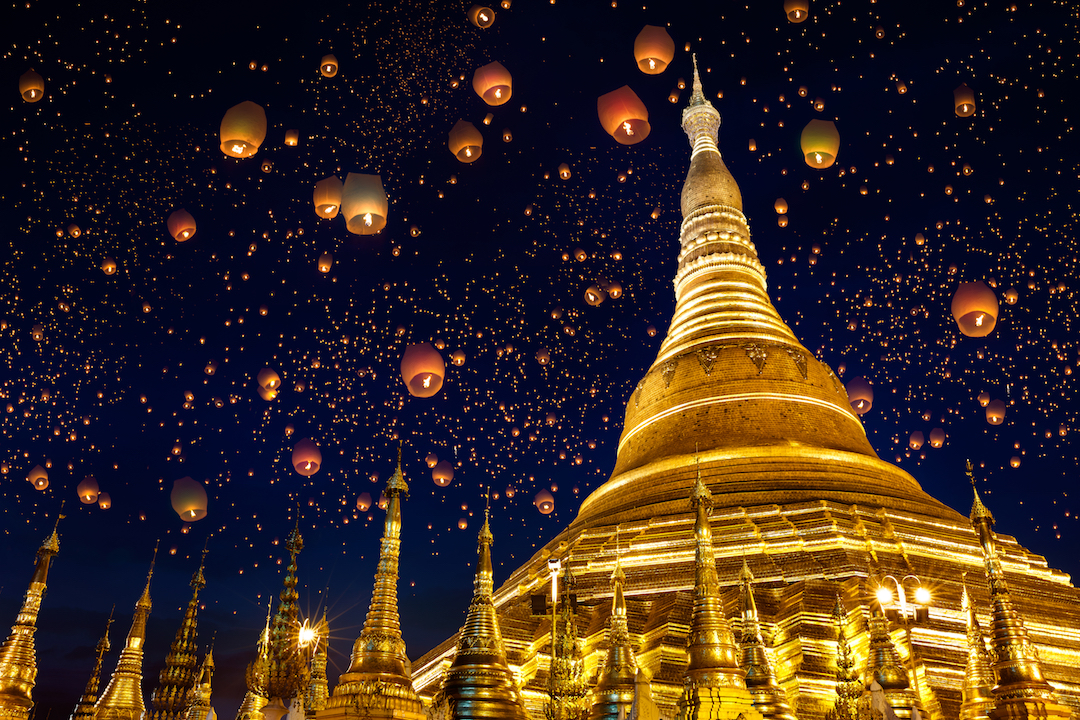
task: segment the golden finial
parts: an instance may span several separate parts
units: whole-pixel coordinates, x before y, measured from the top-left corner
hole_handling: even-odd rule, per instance
[[[991,526],[995,523],[994,518],[991,512],[983,503],[977,489],[973,471],[973,466],[970,460],[966,461],[966,475],[972,487],[973,491],[974,499],[970,517],[971,522],[975,523],[982,519],[987,520]]]
[[[697,64],[696,57],[696,53],[692,53],[693,71],[693,75],[692,92],[688,106],[691,107],[709,104],[704,95]]]

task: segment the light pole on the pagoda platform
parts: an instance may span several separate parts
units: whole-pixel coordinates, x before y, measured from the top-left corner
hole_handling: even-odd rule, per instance
[[[919,684],[916,668],[915,648],[911,631],[912,627],[926,623],[929,618],[929,609],[932,599],[929,589],[924,586],[920,578],[913,574],[904,575],[899,581],[895,576],[887,574],[877,578],[878,584],[875,594],[883,614],[891,622],[903,628],[908,649],[908,662],[912,686],[917,689]],[[914,603],[909,602],[908,587],[913,590]],[[889,587],[890,581],[895,590]]]

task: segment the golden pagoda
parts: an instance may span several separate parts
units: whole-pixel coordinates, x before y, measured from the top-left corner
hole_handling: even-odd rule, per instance
[[[962,607],[966,611],[967,627],[967,649],[968,655],[962,690],[962,703],[960,709],[960,720],[987,720],[989,711],[993,708],[994,702],[991,690],[993,682],[989,666],[989,658],[982,630],[979,623],[974,605],[971,601],[965,584],[962,594]]]
[[[298,610],[297,575],[297,558],[303,547],[303,540],[299,530],[299,511],[295,526],[288,536],[285,544],[290,556],[276,611],[269,630],[263,687],[268,703],[260,709],[266,720],[277,720],[290,710],[293,702],[298,699],[302,702],[302,696],[306,686],[307,660],[300,646]]]
[[[636,660],[653,674],[652,695],[663,716],[672,717],[682,693],[696,572],[693,530],[698,518],[685,504],[698,475],[714,496],[710,520],[719,594],[734,605],[744,558],[754,570],[761,621],[776,629],[771,646],[775,677],[799,720],[822,720],[836,705],[837,651],[833,613],[838,583],[844,590],[854,618],[868,617],[872,599],[866,588],[868,556],[875,571],[901,578],[914,575],[933,592],[928,618],[919,618],[903,635],[901,652],[913,669],[929,720],[959,717],[966,653],[966,620],[961,609],[962,573],[983,569],[983,546],[966,517],[928,495],[909,473],[877,457],[836,373],[800,343],[770,301],[765,273],[743,213],[741,193],[718,148],[719,113],[706,98],[696,71],[692,96],[681,120],[692,150],[682,196],[674,314],[655,361],[629,397],[612,476],[585,499],[571,525],[514,571],[492,597],[494,615],[514,620],[503,627],[507,664],[520,679],[530,713],[539,718],[546,693],[535,639],[543,619],[531,616],[530,596],[547,586],[549,557],[577,557],[577,598],[595,628],[606,618],[617,527],[626,543],[622,559],[631,633],[642,636]],[[1016,593],[1012,602],[1027,619],[1031,645],[1039,650],[1043,677],[1054,685],[1059,702],[1080,709],[1080,594],[1067,576],[1008,536],[998,535],[994,544],[1003,571]],[[448,639],[413,664],[416,689],[425,697],[435,692],[444,661],[459,636]],[[855,667],[866,667],[868,639],[863,629],[849,638]],[[598,633],[583,642],[588,668],[601,665],[603,637]],[[976,604],[989,602],[984,588],[969,588]]]
[[[212,706],[212,681],[214,669],[213,648],[207,650],[201,665],[196,680],[188,691],[184,709],[178,716],[178,720],[216,720],[217,715]]]
[[[103,635],[97,643],[95,661],[92,672],[85,689],[69,720],[92,720],[94,713],[94,706],[97,700],[100,680],[100,673],[104,656],[110,650],[109,633],[113,619],[111,612]]]
[[[53,530],[37,551],[36,566],[10,634],[0,649],[0,719],[25,720],[30,716],[34,703],[32,697],[37,675],[36,653],[34,639],[38,614],[47,585],[47,579],[50,562],[59,549],[58,522],[65,517],[61,514],[57,518]]]
[[[401,539],[401,501],[408,496],[408,486],[401,471],[401,453],[399,448],[397,467],[388,481],[384,494],[387,499],[386,517],[372,596],[365,623],[354,645],[348,670],[340,676],[339,681],[327,703],[327,709],[317,715],[320,719],[354,717],[363,711],[364,717],[383,718],[414,718],[418,720],[425,717],[421,701],[413,686],[410,665],[402,637],[397,602],[398,565]]]
[[[143,591],[135,605],[131,627],[109,683],[94,707],[94,720],[143,720],[146,711],[142,691],[142,668],[147,620],[152,608],[150,588],[157,551],[156,546]]]
[[[576,579],[569,557],[562,569],[562,593],[556,593],[557,598],[552,607],[551,661],[548,674],[548,701],[544,708],[544,720],[586,720],[591,710],[591,688],[586,675],[580,646],[576,602]]]
[[[838,592],[832,614],[836,623],[836,639],[837,648],[835,658],[836,667],[835,678],[835,688],[836,698],[833,708],[825,714],[829,720],[854,720],[859,717],[859,702],[863,695],[864,687],[856,668],[851,646],[848,639],[846,627],[848,622],[847,613],[840,594]]]
[[[914,715],[913,710],[917,705],[907,672],[889,633],[888,620],[882,612],[873,609],[869,621],[870,636],[867,667],[864,679],[868,689],[875,683],[881,687],[886,701],[899,720],[910,720]]]
[[[478,558],[474,584],[474,594],[468,610],[464,626],[459,632],[454,658],[442,679],[441,688],[433,703],[435,715],[446,720],[526,720],[527,715],[515,677],[508,665],[493,597],[493,573],[491,561],[491,548],[493,540],[489,522],[490,509],[486,506],[484,522],[478,537]]]
[[[248,664],[245,673],[245,678],[247,690],[244,698],[237,712],[236,720],[265,720],[262,711],[269,701],[267,686],[267,679],[270,661],[270,631],[272,611],[272,600],[268,603],[266,620],[257,643],[257,652],[256,659]]]
[[[760,623],[752,585],[755,580],[745,559],[740,576],[740,606],[742,623],[740,649],[740,666],[746,673],[745,682],[753,697],[754,706],[766,720],[796,720],[787,701],[783,689],[778,686],[766,650],[760,627]]]
[[[712,494],[703,481],[699,472],[690,498],[696,517],[694,529],[695,547],[695,582],[692,615],[687,646],[689,662],[684,673],[683,690],[676,707],[678,720],[762,720],[762,713],[753,706],[753,698],[745,683],[746,671],[740,668],[733,634],[723,609],[723,600],[720,594],[714,554],[710,515],[712,507]]]
[[[1044,677],[1038,650],[1031,641],[1023,619],[1015,608],[1004,572],[995,546],[994,517],[982,502],[975,485],[972,466],[969,460],[967,467],[968,476],[973,488],[974,498],[970,520],[977,533],[983,554],[992,611],[991,639],[994,657],[993,670],[996,683],[991,689],[995,707],[988,712],[991,720],[1042,718],[1060,718],[1064,720],[1072,716],[1070,708],[1060,703],[1054,690]]]
[[[593,694],[593,701],[588,720],[619,720],[628,716],[634,701],[638,668],[636,659],[631,645],[627,619],[627,608],[623,588],[625,575],[616,555],[616,566],[611,578],[613,593],[607,638],[607,657],[599,674]]]
[[[313,642],[315,646],[311,661],[309,682],[305,694],[305,706],[306,717],[311,718],[316,717],[316,712],[326,709],[329,696],[329,691],[326,671],[328,659],[329,633],[329,626],[326,615],[327,610],[324,605],[322,618],[313,629]]]
[[[180,720],[186,709],[189,693],[196,683],[198,630],[197,619],[199,604],[199,593],[205,586],[204,570],[206,551],[205,546],[200,564],[190,583],[193,593],[188,603],[183,620],[177,631],[164,665],[159,674],[159,684],[150,697],[152,708],[146,720]]]

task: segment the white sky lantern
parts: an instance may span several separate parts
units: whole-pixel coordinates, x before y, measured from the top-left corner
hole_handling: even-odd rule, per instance
[[[94,477],[88,475],[81,481],[77,487],[77,493],[80,499],[83,504],[93,504],[97,502],[100,491],[98,483]]]
[[[478,159],[482,153],[483,138],[479,130],[471,123],[460,118],[449,133],[448,144],[449,149],[462,163],[471,163]]]
[[[653,75],[662,73],[673,59],[675,50],[674,42],[664,27],[646,25],[634,40],[634,56],[640,70],[647,74]]]
[[[171,213],[167,220],[167,224],[170,235],[178,242],[183,242],[193,237],[196,231],[196,224],[192,215],[182,208]]]
[[[429,343],[421,343],[408,346],[402,356],[401,363],[401,374],[410,394],[416,397],[426,398],[434,396],[441,388],[445,374],[445,362],[437,350]]]
[[[170,499],[173,509],[184,522],[195,522],[207,516],[207,494],[204,485],[188,476],[174,481],[170,495]]]
[[[865,378],[858,377],[851,380],[846,387],[848,398],[852,408],[857,414],[862,415],[870,411],[872,407],[874,396],[873,390],[870,384]]]
[[[339,65],[336,57],[332,54],[327,54],[321,59],[320,66],[320,71],[323,77],[332,78],[337,74]]]
[[[254,102],[245,101],[229,109],[223,118],[220,126],[221,150],[227,156],[237,158],[246,158],[255,155],[265,138],[267,130],[267,121],[264,109]]]
[[[981,281],[961,283],[954,294],[951,304],[951,312],[962,334],[969,337],[985,337],[993,331],[999,310],[999,304],[994,291]]]
[[[505,103],[511,98],[512,90],[512,77],[508,70],[500,63],[496,61],[478,68],[474,73],[472,82],[474,91],[490,106],[499,106]],[[491,124],[488,120],[484,124]]]
[[[44,80],[39,74],[32,70],[23,74],[19,79],[19,91],[21,95],[26,102],[38,102],[44,95]]]
[[[342,182],[334,175],[317,182],[314,189],[313,200],[316,214],[321,218],[331,219],[337,216],[341,207],[343,187]]]
[[[484,29],[491,27],[495,20],[495,14],[493,10],[486,6],[477,4],[470,7],[467,13],[470,22],[477,27]]]
[[[388,198],[379,175],[358,173],[349,173],[343,185],[341,211],[345,218],[347,228],[351,233],[359,235],[372,235],[378,233],[385,227],[388,213]]]

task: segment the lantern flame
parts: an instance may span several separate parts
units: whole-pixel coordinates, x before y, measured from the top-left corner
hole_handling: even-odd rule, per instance
[[[430,388],[431,384],[431,377],[430,375],[426,375],[423,380],[422,383],[424,388]]]
[[[653,58],[649,58],[648,63],[649,61],[649,67],[650,69],[654,69],[656,68],[656,64],[654,59]]]
[[[501,94],[501,88],[497,89],[496,89],[494,94],[495,98],[500,99],[501,99],[502,95]]]
[[[822,155],[819,153],[815,153],[815,160],[819,165],[823,160]]]
[[[632,127],[629,121],[623,122],[623,130],[627,136],[633,136],[634,134]]]
[[[483,22],[487,22],[489,18],[488,17],[486,13],[480,13],[478,16],[479,20]]]
[[[369,227],[372,226],[373,222],[372,213],[366,213],[363,217],[365,225]]]
[[[472,153],[471,148],[467,148],[466,147],[465,152],[466,157],[472,157]]]
[[[794,14],[796,19],[797,19],[801,17],[801,11],[799,10],[795,10]]]
[[[234,144],[232,147],[233,152],[238,154],[244,152],[244,146],[242,145]]]
[[[983,325],[984,317],[985,319],[985,314],[979,314],[976,319],[975,323],[977,327],[981,327]]]
[[[330,205],[326,206],[325,211],[326,213],[330,213],[333,212],[336,207],[336,205]]]

